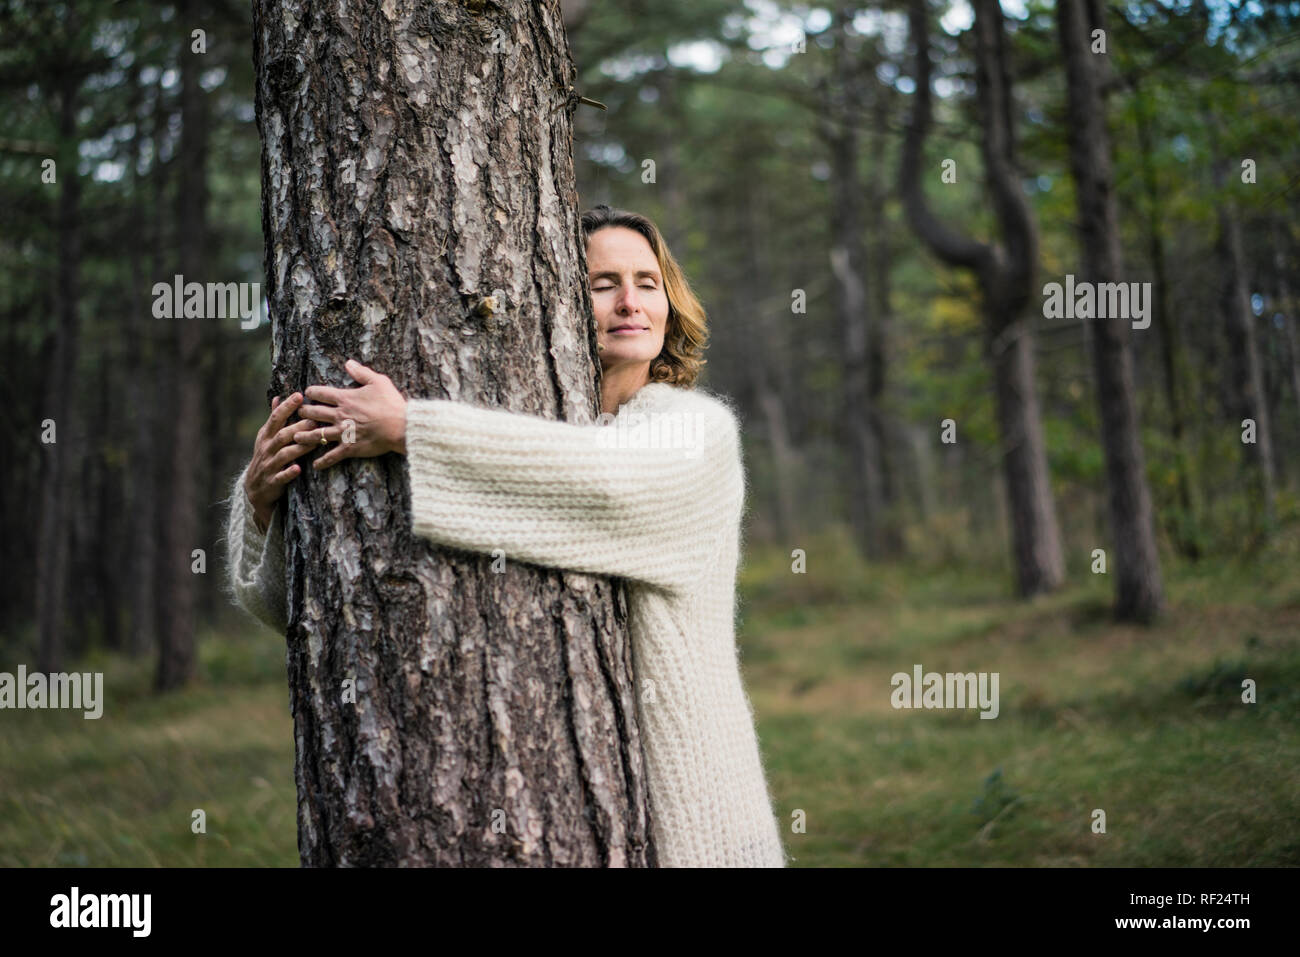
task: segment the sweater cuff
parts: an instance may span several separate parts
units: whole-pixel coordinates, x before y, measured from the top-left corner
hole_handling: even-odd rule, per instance
[[[450,404],[450,400],[428,399],[412,399],[407,401],[405,443],[411,501],[412,531],[418,534],[423,526],[420,518],[429,514],[436,501],[436,491],[428,477],[434,474],[433,468],[437,463],[436,443],[441,409]]]
[[[234,491],[234,507],[242,517],[240,524],[245,554],[260,555],[266,540],[266,533],[259,531],[254,515],[254,511],[247,497],[244,485],[244,476],[241,472]]]
[[[278,507],[273,514],[267,531],[263,532],[258,529],[253,508],[247,497],[244,484],[247,466],[237,479],[232,496],[233,503],[232,508],[234,520],[233,529],[239,536],[240,546],[237,558],[237,563],[241,572],[248,573],[261,564],[271,535],[275,530],[276,523],[280,518],[281,512]]]

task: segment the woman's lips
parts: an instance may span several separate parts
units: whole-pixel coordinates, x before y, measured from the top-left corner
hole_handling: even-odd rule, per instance
[[[626,336],[639,334],[648,331],[642,327],[625,326],[610,329],[608,334],[615,335]]]

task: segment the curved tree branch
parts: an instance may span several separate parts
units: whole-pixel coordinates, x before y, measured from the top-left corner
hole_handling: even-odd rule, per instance
[[[921,176],[923,148],[932,119],[931,67],[929,55],[927,14],[925,0],[909,0],[910,33],[915,50],[914,80],[916,84],[913,107],[903,142],[899,172],[899,188],[907,218],[911,227],[939,258],[950,265],[983,270],[993,254],[991,247],[948,227],[935,216],[925,200]]]

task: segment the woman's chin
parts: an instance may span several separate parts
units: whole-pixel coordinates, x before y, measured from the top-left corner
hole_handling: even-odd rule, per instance
[[[659,354],[659,350],[653,350],[629,344],[622,347],[617,343],[606,344],[606,348],[599,353],[603,368],[608,369],[615,365],[624,365],[632,363],[649,363]]]

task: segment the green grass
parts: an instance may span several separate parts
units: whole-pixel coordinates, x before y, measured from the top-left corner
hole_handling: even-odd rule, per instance
[[[1109,578],[1093,575],[1052,596],[1019,603],[983,569],[964,572],[863,566],[839,536],[808,546],[808,575],[791,574],[787,554],[753,555],[742,577],[742,661],[787,848],[798,866],[1221,866],[1300,864],[1300,562],[1294,540],[1285,540],[1253,564],[1226,561],[1168,570],[1169,613],[1152,629],[1113,624],[1109,614]],[[927,671],[999,672],[1000,717],[981,721],[976,711],[894,710],[889,677],[918,663]],[[1241,703],[1244,677],[1257,682],[1258,704]],[[1105,811],[1105,834],[1092,833],[1093,809]],[[792,833],[792,816],[801,810],[807,831]],[[861,601],[867,579],[878,600]],[[800,595],[817,595],[817,605],[808,608]]]
[[[0,745],[0,866],[297,866],[294,746],[281,642],[252,626],[232,636],[208,634],[200,646],[201,682],[184,692],[157,697],[150,692],[153,662],[101,656],[77,664],[77,670],[105,673],[104,714],[99,720],[86,720],[80,711],[6,711]],[[204,811],[207,833],[192,832],[193,811]]]
[[[791,574],[789,553],[749,549],[741,580],[740,653],[776,808],[795,866],[1204,866],[1300,865],[1300,545],[1285,536],[1251,561],[1217,560],[1165,568],[1170,611],[1152,628],[1116,625],[1108,617],[1110,578],[1078,575],[1062,592],[1027,603],[1014,600],[1001,563],[965,568],[863,565],[839,534],[807,542],[807,573]],[[184,692],[160,697],[150,693],[151,662],[98,655],[77,668],[106,673],[105,716],[96,722],[67,711],[6,711],[0,743],[0,866],[298,866],[292,732],[281,640],[251,625],[203,636],[198,683]],[[999,672],[1000,716],[982,721],[975,712],[893,710],[889,677],[918,663],[927,671]],[[1240,702],[1243,677],[1257,681],[1258,704]],[[1106,813],[1106,834],[1091,832],[1093,809]],[[206,812],[206,834],[190,830],[194,810]],[[805,833],[791,832],[796,810],[806,819]]]

